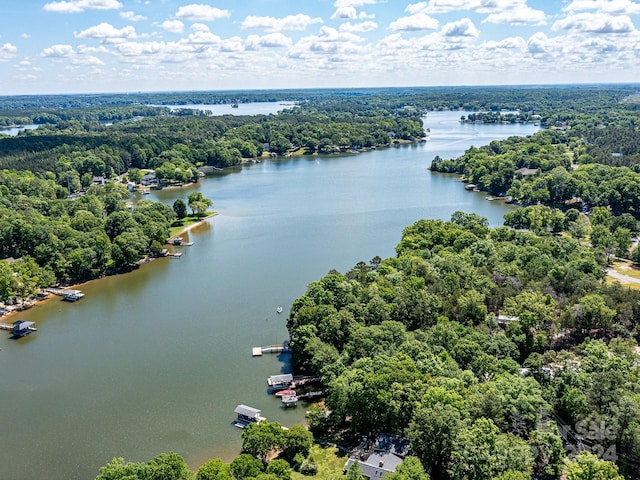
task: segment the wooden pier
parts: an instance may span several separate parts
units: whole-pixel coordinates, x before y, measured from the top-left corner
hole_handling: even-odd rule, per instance
[[[295,376],[292,381],[290,387],[292,389],[306,385],[317,384],[321,382],[321,377],[317,376]]]
[[[311,392],[310,392],[298,395],[298,399],[310,399],[319,398],[324,396],[324,392],[322,391],[313,391]]]
[[[85,294],[80,290],[77,290],[62,288],[49,287],[44,289],[46,293],[62,296],[64,300],[74,302],[84,297]]]
[[[261,356],[265,353],[281,353],[290,352],[290,347],[286,344],[282,344],[280,345],[273,345],[254,347],[252,349],[252,356]]]

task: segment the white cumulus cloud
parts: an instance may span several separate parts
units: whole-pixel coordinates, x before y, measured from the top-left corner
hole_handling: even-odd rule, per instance
[[[442,35],[446,37],[464,37],[477,38],[479,35],[479,33],[472,21],[468,18],[465,18],[458,21],[452,22],[444,25],[441,31]]]
[[[378,28],[378,23],[371,21],[367,21],[359,23],[353,24],[350,22],[343,23],[340,27],[340,31],[358,33],[362,33],[375,30]]]
[[[552,30],[571,30],[583,32],[606,34],[617,34],[634,32],[635,28],[629,16],[625,15],[614,16],[610,15],[584,12],[572,15],[557,21],[552,26]]]
[[[60,13],[80,13],[86,10],[94,9],[99,10],[121,9],[123,5],[119,0],[71,0],[69,1],[62,1],[46,3],[43,8],[46,11]]]
[[[533,9],[525,5],[518,5],[513,8],[499,11],[501,12],[491,13],[482,23],[506,24],[515,25],[524,25],[529,24],[538,25],[542,25],[546,24],[546,15],[543,11]]]
[[[375,18],[375,14],[369,14],[363,11],[358,13],[357,9],[352,6],[344,6],[336,9],[334,13],[332,14],[331,19],[364,19]]]
[[[311,18],[310,16],[303,14],[297,14],[295,15],[290,15],[283,18],[276,18],[268,16],[247,16],[242,24],[242,29],[263,29],[270,32],[293,31],[304,31],[309,25],[317,23],[323,23],[322,18]]]
[[[6,43],[1,46],[0,47],[0,61],[5,61],[10,59],[14,57],[17,52],[17,47],[16,47],[10,43]]]
[[[334,4],[335,8],[350,7],[360,7],[365,5],[369,5],[378,3],[378,0],[336,0]]]
[[[205,24],[201,23],[195,23],[190,26],[191,30],[197,32],[206,32],[210,31],[209,27]]]
[[[472,10],[479,7],[484,3],[488,3],[487,0],[482,1],[480,0],[429,0],[420,2],[413,4],[409,4],[404,11],[410,14],[422,13],[433,14],[439,14],[448,13],[453,11]]]
[[[134,13],[136,12],[130,11],[123,11],[125,12],[120,12],[120,17],[127,20],[135,22],[142,21],[147,19],[147,17]]]
[[[351,6],[337,8],[331,17],[331,19],[353,19],[357,18],[357,12],[356,8]]]
[[[46,48],[42,51],[41,55],[45,57],[53,57],[62,58],[71,56],[74,52],[73,47],[70,45],[61,44],[57,44]]]
[[[228,10],[224,10],[203,4],[190,4],[192,5],[181,6],[176,14],[175,17],[193,21],[212,21],[224,18],[228,18],[231,14]]]
[[[176,33],[182,33],[184,30],[184,23],[179,20],[167,20],[163,22],[162,21],[161,27],[165,30],[169,32]]]
[[[634,14],[640,14],[640,3],[636,3],[630,0],[573,0],[570,4],[563,8],[564,11],[571,12],[590,10],[595,10],[599,12],[618,15],[625,14],[629,15]]]
[[[72,58],[71,64],[76,65],[100,66],[104,65],[104,62],[94,56],[76,56]]]
[[[430,30],[438,28],[439,24],[438,20],[435,19],[424,13],[417,13],[407,17],[402,17],[390,23],[389,28],[395,31],[407,31]]]
[[[186,38],[186,43],[198,45],[219,45],[223,42],[220,37],[207,30],[207,31],[200,30],[196,30]]]
[[[220,46],[220,51],[230,53],[240,52],[245,50],[243,39],[239,36],[235,36],[230,38],[223,40]]]
[[[245,43],[248,49],[256,50],[261,47],[268,48],[290,47],[292,44],[292,40],[288,37],[281,33],[273,33],[262,36],[252,35],[248,36]]]
[[[542,32],[537,32],[531,36],[527,42],[527,46],[529,53],[535,57],[541,57],[552,56],[554,49],[554,44],[553,40],[548,38],[547,35]]]
[[[123,27],[121,30],[106,22],[100,23],[100,24],[78,32],[74,32],[74,36],[77,38],[86,38],[102,40],[110,42],[115,42],[123,40],[123,39],[136,38],[136,33],[134,27],[130,26]]]

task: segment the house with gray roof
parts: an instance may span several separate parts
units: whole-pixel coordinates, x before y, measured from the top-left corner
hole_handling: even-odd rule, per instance
[[[380,434],[375,439],[373,448],[373,452],[359,458],[352,456],[348,459],[344,467],[345,471],[352,465],[357,462],[363,474],[367,479],[372,480],[380,478],[390,473],[394,473],[396,469],[402,462],[409,452],[410,446],[409,440],[395,435],[387,434]]]

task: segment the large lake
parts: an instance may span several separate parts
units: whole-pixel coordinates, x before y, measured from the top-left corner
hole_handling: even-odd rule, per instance
[[[295,105],[290,102],[252,102],[248,103],[239,103],[238,108],[234,108],[229,104],[200,104],[178,105],[151,105],[154,106],[162,106],[172,109],[170,110],[186,109],[208,111],[212,116],[231,115],[256,115],[261,114],[266,115],[278,112],[285,109],[291,108]],[[0,128],[0,134],[15,136],[24,130],[30,130],[38,128],[39,125],[33,124],[28,125],[23,125],[4,128]],[[112,125],[112,122],[106,122],[105,125]]]
[[[190,189],[157,191],[150,197],[169,203],[199,188],[220,214],[187,235],[194,245],[182,248],[182,259],[159,259],[127,275],[110,277],[81,286],[86,295],[79,303],[65,303],[56,297],[15,317],[36,321],[39,331],[16,342],[0,331],[0,479],[5,480],[48,480],[93,479],[101,465],[120,455],[128,461],[147,461],[159,453],[173,451],[183,455],[193,470],[209,458],[233,459],[241,447],[240,431],[231,425],[236,405],[242,403],[261,409],[267,419],[289,425],[304,420],[305,404],[285,411],[266,388],[266,377],[288,370],[287,358],[269,355],[252,359],[250,347],[282,342],[286,337],[286,318],[291,303],[304,292],[307,285],[334,268],[344,273],[361,260],[393,256],[403,228],[422,218],[448,219],[456,209],[487,216],[493,226],[501,224],[503,214],[515,207],[485,200],[484,194],[465,191],[452,175],[431,174],[427,169],[435,154],[445,158],[459,155],[470,145],[478,146],[513,135],[528,135],[538,129],[532,125],[460,125],[460,112],[429,113],[424,125],[431,130],[429,142],[348,156],[314,156],[283,160],[269,160],[206,179]],[[284,313],[277,315],[276,306],[284,306]]]
[[[256,115],[261,114],[266,115],[286,109],[292,108],[294,104],[290,102],[250,102],[248,103],[240,103],[237,108],[232,107],[231,104],[196,104],[174,105],[151,105],[154,106],[162,106],[174,110],[186,109],[208,111],[212,116],[229,115]]]

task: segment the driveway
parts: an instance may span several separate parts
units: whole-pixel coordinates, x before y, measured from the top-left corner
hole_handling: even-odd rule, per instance
[[[608,276],[612,278],[617,280],[622,283],[640,284],[640,279],[628,276],[620,273],[616,271],[612,268],[608,268],[607,271]]]

